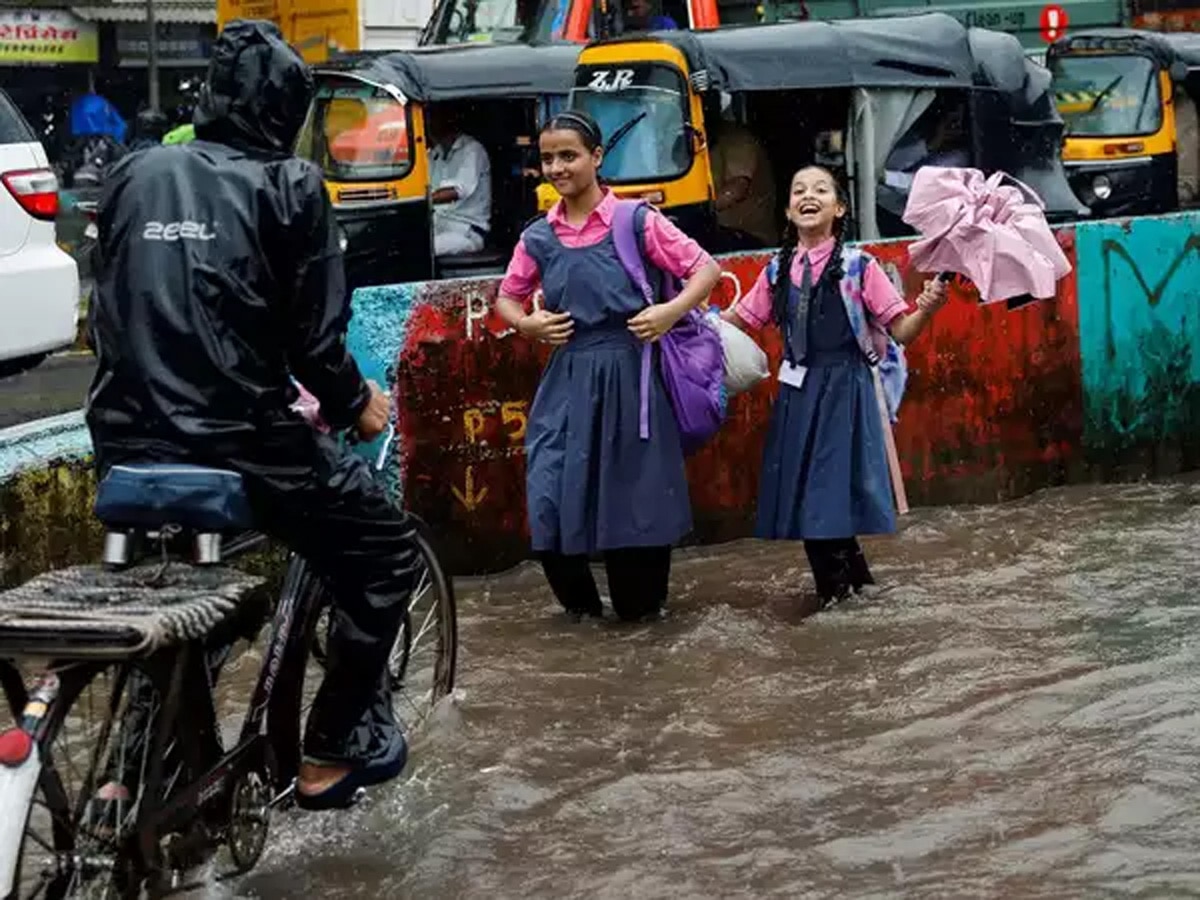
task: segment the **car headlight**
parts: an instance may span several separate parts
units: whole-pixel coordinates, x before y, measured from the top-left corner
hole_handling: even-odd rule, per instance
[[[1100,200],[1107,200],[1112,194],[1112,185],[1110,179],[1105,175],[1097,175],[1093,180],[1091,186],[1092,191],[1096,198]]]

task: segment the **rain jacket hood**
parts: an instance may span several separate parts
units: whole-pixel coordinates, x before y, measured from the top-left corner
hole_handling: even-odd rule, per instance
[[[270,22],[236,20],[224,29],[214,44],[207,78],[193,119],[198,139],[221,143],[249,151],[290,152],[305,118],[313,93],[313,76],[302,58],[285,42],[276,26]]]

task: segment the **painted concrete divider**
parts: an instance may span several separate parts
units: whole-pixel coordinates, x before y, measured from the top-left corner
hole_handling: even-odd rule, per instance
[[[1200,466],[1200,435],[1199,214],[1088,224],[1059,230],[1059,240],[1076,266],[1053,299],[1010,311],[1003,304],[981,306],[973,288],[955,285],[950,303],[908,352],[911,378],[895,435],[912,504],[988,502],[1017,497],[1039,488],[1090,479],[1161,475]],[[348,342],[365,375],[389,386],[396,398],[397,438],[386,478],[396,497],[430,522],[451,568],[458,573],[493,571],[526,556],[523,441],[529,406],[548,351],[509,332],[491,310],[497,279],[400,285],[359,290]],[[77,417],[0,435],[0,583],[11,583],[43,568],[81,559],[94,552],[99,532],[88,518],[93,490],[87,435]],[[718,439],[688,463],[698,541],[716,541],[746,536],[752,521],[760,458],[775,385],[766,384],[732,402],[728,421]],[[767,253],[722,258],[723,276],[713,301],[723,307],[748,290],[770,257]],[[924,276],[908,269],[906,241],[867,246],[910,298],[918,292]],[[777,335],[768,329],[762,342],[776,363],[782,349]]]

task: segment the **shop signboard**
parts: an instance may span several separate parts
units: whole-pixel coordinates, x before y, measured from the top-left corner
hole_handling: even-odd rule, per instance
[[[157,57],[160,65],[173,66],[206,66],[210,56],[211,44],[215,36],[215,28],[212,24],[159,22],[156,27],[157,39]],[[116,33],[116,46],[118,62],[123,66],[146,66],[148,57],[148,30],[145,22],[118,23]]]
[[[0,9],[0,65],[20,64],[97,63],[99,58],[99,44],[96,24],[80,19],[67,10],[51,9]]]
[[[359,0],[217,0],[218,29],[234,19],[268,19],[278,25],[284,37],[310,64],[326,62],[334,53],[361,50],[361,30],[359,8]]]

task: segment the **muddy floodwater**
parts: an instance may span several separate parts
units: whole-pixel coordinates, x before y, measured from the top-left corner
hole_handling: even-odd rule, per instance
[[[280,814],[260,867],[235,884],[210,887],[206,895],[278,898],[452,898],[1005,897],[1200,896],[1200,481],[1055,490],[1004,506],[919,510],[904,518],[899,536],[866,543],[880,590],[813,617],[802,547],[749,541],[678,553],[669,618],[655,625],[573,624],[560,615],[536,568],[460,583],[461,672],[459,692],[419,737],[407,777],[346,814]]]

